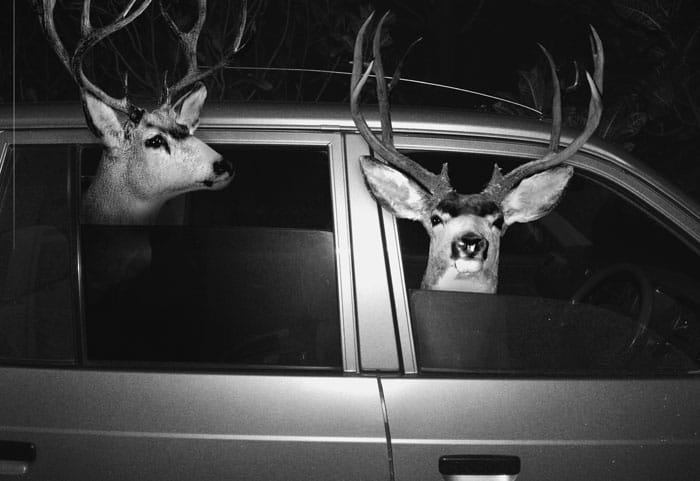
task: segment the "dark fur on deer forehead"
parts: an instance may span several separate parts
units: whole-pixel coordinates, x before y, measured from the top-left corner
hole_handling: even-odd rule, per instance
[[[436,210],[446,213],[452,217],[457,217],[461,215],[475,215],[481,217],[485,217],[491,215],[497,216],[501,213],[499,205],[490,198],[482,194],[461,195],[455,192],[450,192],[437,204]]]
[[[144,127],[157,129],[167,134],[174,139],[183,139],[191,135],[189,128],[187,126],[177,123],[172,115],[167,112],[160,110],[155,111],[145,115],[142,120]]]

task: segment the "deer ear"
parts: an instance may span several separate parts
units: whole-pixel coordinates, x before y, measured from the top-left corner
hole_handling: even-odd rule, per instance
[[[419,220],[425,215],[428,203],[428,193],[417,183],[401,172],[369,156],[362,156],[359,161],[367,184],[375,199],[397,217],[415,220]]]
[[[193,88],[185,95],[179,99],[174,108],[177,113],[176,122],[188,127],[192,134],[199,124],[200,113],[207,96],[207,89],[203,83],[197,82]]]
[[[111,148],[117,147],[122,143],[123,137],[123,128],[119,121],[116,113],[112,108],[102,101],[88,92],[84,92],[83,97],[83,108],[88,126],[95,136],[99,138],[106,147]]]
[[[517,222],[526,223],[539,219],[551,211],[558,203],[573,173],[573,167],[566,166],[552,169],[533,175],[525,179],[505,197],[501,206],[504,216],[504,222],[509,225]]]

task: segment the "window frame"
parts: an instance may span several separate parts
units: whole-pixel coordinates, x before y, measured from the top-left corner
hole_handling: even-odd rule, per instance
[[[343,138],[340,133],[307,131],[301,132],[253,130],[239,130],[224,128],[200,128],[195,136],[209,144],[311,147],[327,149],[329,161],[334,232],[335,264],[337,278],[342,370],[346,374],[359,373],[359,351],[356,324],[355,297],[353,279],[353,263],[351,248],[348,189]],[[80,238],[78,218],[79,200],[73,188],[80,180],[77,165],[79,159],[73,159],[71,166],[71,181],[67,187],[68,193],[73,200],[71,224],[73,239],[71,266],[77,319],[76,326],[76,361],[70,365],[83,368],[132,368],[137,366],[121,366],[117,363],[110,363],[90,361],[86,358],[85,322],[83,308],[83,294],[81,282]],[[11,146],[53,144],[73,146],[91,144],[99,145],[86,128],[37,128],[0,132],[0,167],[5,168]],[[175,371],[208,370],[240,372],[234,365],[213,366],[208,364],[204,366],[190,364],[181,366],[170,363],[139,363],[138,369]],[[13,360],[1,363],[5,365],[17,365],[66,366],[65,362]],[[270,366],[270,369],[256,369],[255,372],[274,374],[289,372],[289,368]],[[298,371],[319,375],[323,370],[302,368]]]
[[[695,251],[700,241],[700,229],[697,218],[684,211],[678,202],[634,172],[634,167],[602,149],[581,149],[566,163],[586,172],[591,181],[601,183],[626,200],[636,200],[638,206]],[[397,222],[393,215],[383,209],[381,220],[386,239],[387,268],[389,272],[396,324],[399,341],[403,374],[430,377],[434,374],[422,374],[419,367],[409,305],[409,296],[406,289]],[[425,136],[395,135],[396,149],[404,150],[466,154],[480,154],[518,158],[524,161],[541,157],[549,151],[543,144],[518,140]]]

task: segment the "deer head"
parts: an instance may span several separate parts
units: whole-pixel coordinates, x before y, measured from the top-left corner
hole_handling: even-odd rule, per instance
[[[143,13],[152,1],[145,0],[135,9],[136,0],[131,0],[114,22],[99,28],[92,26],[90,19],[90,0],[84,0],[81,21],[81,36],[72,54],[63,46],[54,24],[55,0],[32,0],[51,45],[80,88],[86,121],[90,129],[103,145],[103,153],[95,178],[82,198],[82,222],[101,224],[148,224],[154,222],[162,205],[168,200],[182,193],[203,189],[221,189],[231,181],[233,174],[232,164],[193,135],[199,123],[200,112],[207,95],[207,90],[201,81],[215,70],[226,65],[228,59],[240,49],[245,28],[246,5],[243,1],[236,39],[233,45],[219,63],[206,70],[200,70],[197,63],[197,42],[206,17],[206,0],[198,0],[197,20],[188,32],[181,31],[160,2],[160,9],[163,17],[178,39],[187,62],[186,72],[180,80],[169,86],[165,80],[160,106],[150,112],[138,107],[128,99],[126,76],[124,80],[125,94],[124,98],[113,98],[86,77],[82,65],[85,54],[104,38],[125,27]],[[125,116],[125,120],[120,122],[118,114]]]
[[[604,57],[601,40],[592,27],[591,43],[595,68],[593,76],[586,73],[591,92],[587,122],[582,133],[563,150],[559,150],[561,127],[561,101],[556,69],[549,53],[541,46],[551,68],[554,83],[553,122],[549,152],[543,157],[520,166],[504,175],[495,165],[492,177],[482,192],[470,194],[457,193],[451,185],[445,163],[440,174],[432,173],[394,148],[389,106],[389,91],[398,83],[398,68],[387,88],[380,52],[382,27],[387,15],[378,22],[372,44],[373,59],[363,73],[363,48],[366,31],[372,19],[372,14],[360,28],[355,42],[351,88],[351,114],[357,129],[379,159],[363,155],[359,162],[368,187],[375,199],[395,216],[421,222],[431,239],[428,262],[421,288],[493,293],[497,290],[500,239],[508,225],[533,221],[545,215],[555,207],[573,173],[573,168],[562,164],[584,145],[596,129],[602,113],[601,97]],[[372,70],[376,78],[376,88],[382,133],[380,140],[368,126],[360,109],[361,92]]]

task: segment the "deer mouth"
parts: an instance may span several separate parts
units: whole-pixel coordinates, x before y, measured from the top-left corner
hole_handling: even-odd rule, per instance
[[[208,179],[201,182],[205,187],[216,190],[223,188],[233,179],[233,175],[226,175],[224,178]]]
[[[481,271],[483,267],[483,261],[478,259],[470,258],[460,258],[455,260],[454,265],[455,268],[459,274],[472,274]]]

